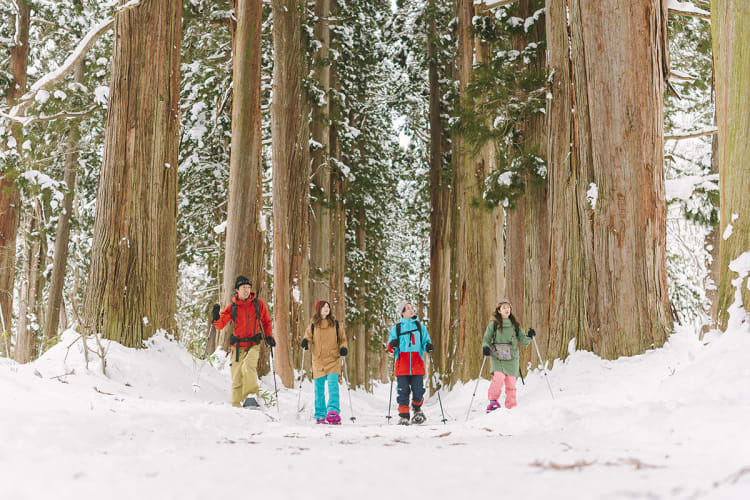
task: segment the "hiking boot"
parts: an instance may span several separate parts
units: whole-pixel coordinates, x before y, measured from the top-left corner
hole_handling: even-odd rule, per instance
[[[325,419],[328,424],[335,425],[340,425],[341,423],[341,418],[338,412],[332,410],[328,412]]]
[[[495,410],[500,409],[501,407],[497,400],[491,400],[489,404],[486,409],[486,413],[490,413]]]
[[[421,424],[425,422],[426,421],[426,417],[424,413],[419,409],[415,409],[415,412],[411,420],[412,425],[413,424]]]
[[[249,397],[243,402],[242,406],[243,408],[254,409],[260,409],[260,405],[257,400],[253,397]]]

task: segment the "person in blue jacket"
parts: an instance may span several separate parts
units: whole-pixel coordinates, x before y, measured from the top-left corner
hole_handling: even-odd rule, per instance
[[[421,409],[424,399],[425,353],[430,353],[433,349],[429,334],[425,326],[420,323],[416,317],[412,304],[406,301],[400,301],[397,306],[397,314],[400,318],[399,323],[390,329],[388,339],[388,350],[395,355],[395,374],[397,378],[397,400],[400,419],[399,424],[408,425],[410,421],[409,397],[411,392],[411,398],[414,415],[410,423],[421,424],[427,419]]]

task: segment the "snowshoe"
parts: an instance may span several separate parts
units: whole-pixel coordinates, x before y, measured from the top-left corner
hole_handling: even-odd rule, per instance
[[[486,413],[490,413],[493,411],[501,408],[500,404],[496,400],[492,400],[486,409]]]
[[[328,423],[325,418],[319,418],[317,419],[316,420],[316,424],[323,425],[329,424]]]
[[[261,407],[257,400],[253,397],[249,397],[243,402],[242,406],[243,408],[259,410]]]
[[[425,422],[426,421],[426,417],[424,413],[420,410],[416,410],[411,420],[412,425],[413,424],[421,424]]]
[[[329,411],[325,418],[326,422],[331,425],[340,425],[341,423],[341,418],[338,412],[331,410],[333,411]]]
[[[410,421],[409,418],[405,417],[400,417],[398,424],[401,425],[406,425],[406,426],[410,425]]]

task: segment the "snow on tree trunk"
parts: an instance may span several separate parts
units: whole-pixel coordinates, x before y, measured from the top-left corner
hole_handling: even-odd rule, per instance
[[[666,278],[666,216],[663,159],[663,84],[669,68],[666,40],[666,0],[605,0],[598,2],[547,0],[547,39],[553,76],[548,136],[551,245],[550,296],[550,357],[566,357],[569,340],[576,339],[576,345],[608,359],[635,354],[664,343],[672,325]],[[586,198],[593,189],[599,192],[596,204]]]
[[[98,190],[89,276],[84,308],[86,329],[131,347],[138,347],[159,328],[176,334],[176,216],[179,115],[178,105],[180,81],[181,3],[167,0],[151,0],[116,16],[109,105],[102,166]]]
[[[329,28],[330,0],[316,0],[315,5],[315,14],[318,19],[315,28],[315,39],[321,44],[315,56],[313,79],[316,86],[323,95],[316,96],[313,104],[312,129],[313,149],[311,153],[313,193],[311,199],[310,267],[310,279],[305,299],[306,309],[312,315],[314,311],[314,304],[319,300],[331,301],[330,295],[332,274],[331,249],[332,238],[331,187],[331,167],[328,156],[330,151],[330,135],[329,118],[330,112],[329,97],[331,66],[329,60],[330,32]]]
[[[0,174],[0,313],[2,317],[5,331],[0,332],[2,336],[9,335],[12,319],[16,256],[16,241],[20,219],[20,197],[15,181],[19,173],[19,165],[10,165],[4,162]],[[30,4],[24,0],[18,0],[15,4],[17,8],[15,23],[17,44],[10,46],[10,72],[13,78],[7,94],[8,105],[12,106],[24,93],[26,88],[29,45]],[[19,124],[9,124],[17,153],[21,155],[22,131]],[[6,356],[10,356],[7,346],[10,342],[3,341],[0,350]],[[13,148],[8,146],[8,141],[3,141],[3,153]]]
[[[482,361],[482,337],[498,294],[496,287],[497,248],[495,215],[482,206],[485,179],[491,167],[485,153],[474,156],[463,138],[456,136],[453,142],[453,150],[456,202],[456,223],[455,270],[457,298],[458,326],[458,365],[453,370],[462,381],[476,378]],[[459,0],[457,4],[458,30],[458,56],[457,67],[459,79],[459,93],[463,93],[471,79],[474,59],[474,43],[471,24],[474,13],[472,0]]]
[[[720,329],[726,328],[729,317],[728,308],[735,303],[735,289],[741,289],[741,305],[747,313],[750,309],[750,291],[747,280],[736,285],[737,274],[729,269],[730,263],[746,252],[750,251],[750,138],[750,62],[746,50],[750,44],[750,6],[745,0],[711,0],[711,22],[716,94],[716,110],[718,130],[718,157],[720,180],[720,220],[721,236],[719,253],[720,257],[720,276],[718,284],[718,321]]]
[[[79,155],[80,128],[80,121],[72,119],[69,123],[63,179],[67,189],[63,198],[62,209],[56,230],[53,268],[52,269],[44,327],[44,335],[45,345],[49,346],[57,335],[63,301],[63,288],[66,272],[69,252],[70,223],[72,214]],[[75,82],[82,83],[84,74],[84,65],[82,61],[75,67]]]
[[[273,92],[271,108],[271,124],[273,144],[273,204],[274,234],[273,255],[274,289],[274,325],[278,346],[275,350],[275,366],[284,386],[291,388],[294,382],[290,358],[291,349],[296,348],[304,326],[309,318],[305,316],[301,295],[308,279],[309,256],[308,250],[310,157],[309,150],[308,100],[302,81],[307,75],[306,45],[302,27],[306,11],[306,3],[300,0],[272,0],[274,26],[273,31],[274,53]]]
[[[429,315],[430,333],[435,349],[433,354],[439,373],[445,374],[447,367],[446,363],[451,319],[451,252],[450,248],[451,240],[450,230],[451,226],[451,201],[450,178],[444,164],[444,156],[451,146],[447,142],[447,127],[442,118],[440,78],[438,71],[437,29],[434,11],[434,0],[430,0],[429,11],[434,13],[430,17],[430,38],[428,47],[429,75],[429,93],[430,156],[429,158],[430,170],[430,293],[429,300],[430,304]]]
[[[525,193],[517,202],[516,208],[509,211],[507,221],[506,262],[506,296],[511,300],[515,317],[527,328],[531,327],[535,328],[540,349],[546,344],[548,336],[549,306],[549,248],[548,195],[546,182],[536,181],[529,176],[525,181]],[[545,158],[546,123],[543,115],[538,114],[522,123],[523,147],[528,153],[537,150]],[[513,35],[513,49],[521,51],[530,43],[538,43],[545,39],[545,28],[543,22],[536,22],[528,32],[524,31]],[[518,0],[515,16],[522,19],[527,19],[533,16],[540,2],[536,0]],[[546,62],[540,58],[528,69],[543,70]],[[534,349],[530,349],[533,360],[537,357]]]
[[[261,295],[264,289],[264,253],[265,233],[261,222],[263,201],[262,186],[261,142],[261,55],[262,3],[255,0],[237,0],[235,8],[236,26],[233,35],[233,89],[232,130],[225,257],[224,261],[222,303],[229,304],[234,294],[234,284],[237,275],[244,275],[252,281],[254,291]],[[228,346],[228,337],[232,330],[230,325],[222,331],[221,345]],[[267,302],[268,297],[261,297]]]

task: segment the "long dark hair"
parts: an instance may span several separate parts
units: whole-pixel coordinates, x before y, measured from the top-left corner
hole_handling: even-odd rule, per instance
[[[328,304],[329,308],[329,313],[326,319],[328,320],[330,325],[334,325],[336,321],[335,317],[334,317],[330,303],[327,301],[320,301],[319,305],[316,309],[313,317],[312,322],[316,327],[320,327],[321,322],[324,318],[320,315],[320,311],[324,304]]]
[[[502,317],[498,310],[496,309],[493,315],[493,319],[497,324],[499,329],[503,328],[502,327]],[[520,328],[520,324],[519,323],[514,316],[512,312],[511,312],[508,319],[510,319],[510,320],[515,328]]]

